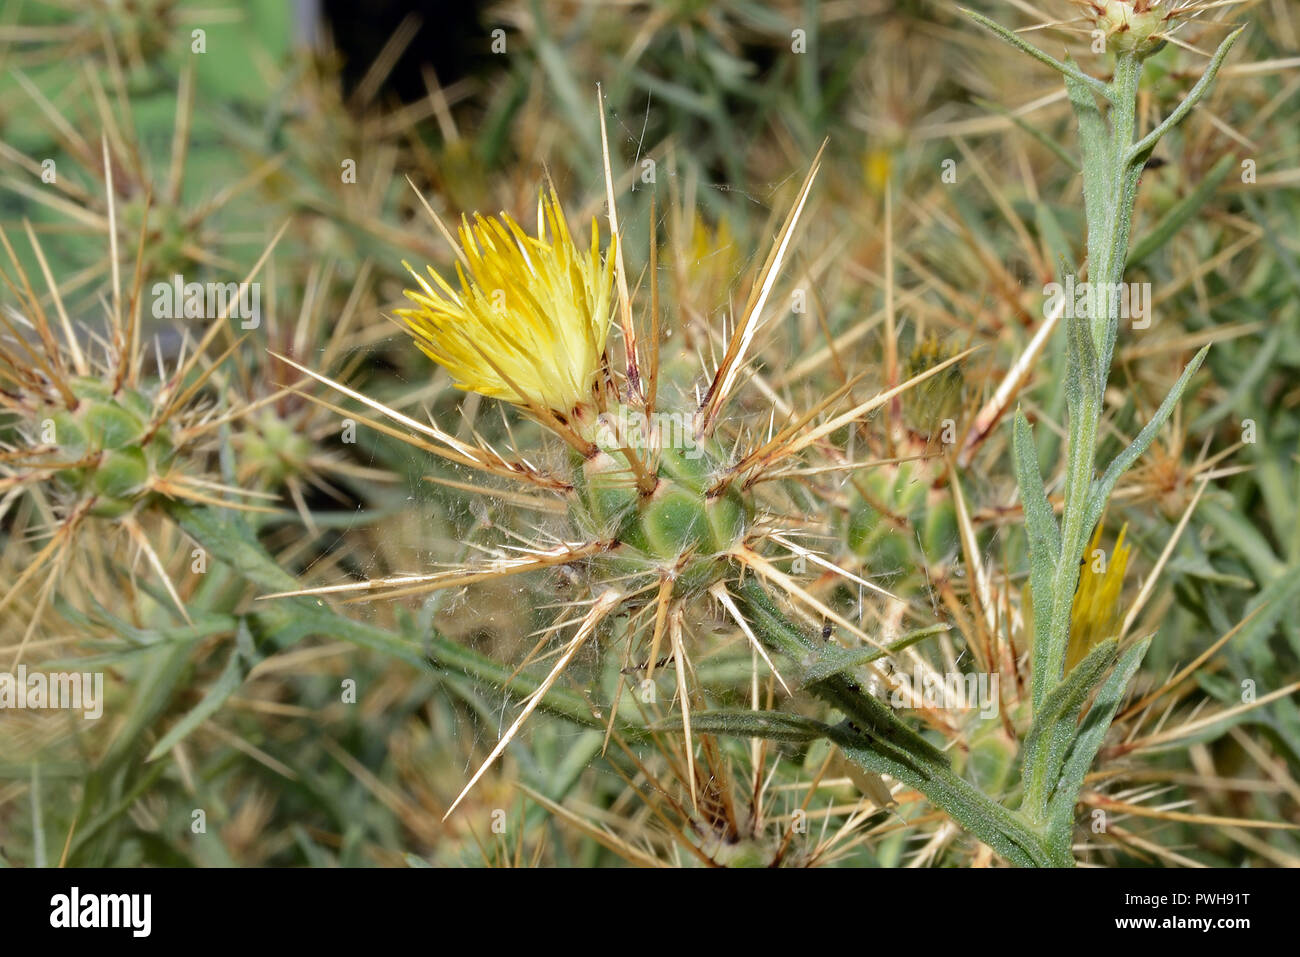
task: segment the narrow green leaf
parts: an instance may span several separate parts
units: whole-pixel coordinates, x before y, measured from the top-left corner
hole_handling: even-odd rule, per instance
[[[1067,339],[1068,366],[1065,376],[1067,387],[1067,400],[1072,417],[1090,401],[1095,399],[1104,393],[1104,384],[1099,366],[1096,347],[1089,319],[1085,316],[1076,315],[1072,317],[1067,315],[1064,321]],[[1093,268],[1090,262],[1089,269]]]
[[[140,737],[153,727],[183,683],[183,679],[189,668],[193,644],[177,644],[154,647],[144,659],[141,670],[134,680],[134,690],[130,706],[123,711],[129,717],[118,730],[97,769],[100,773],[107,773],[130,755]]]
[[[950,630],[949,625],[939,624],[908,633],[887,645],[887,652],[870,645],[848,648],[830,645],[816,657],[813,663],[804,674],[801,687],[806,687],[854,668],[866,665],[884,656],[907,648],[932,635],[944,633]]]
[[[977,23],[994,33],[1008,43],[1042,63],[1060,72],[1063,76],[1070,77],[1087,86],[1103,97],[1110,98],[1110,90],[1105,83],[1080,71],[1077,67],[1063,63],[1024,40],[1019,35],[985,16],[965,7],[958,8]]]
[[[1016,815],[952,772],[944,762],[866,737],[845,724],[835,727],[799,716],[776,712],[735,709],[710,711],[691,716],[693,731],[803,743],[826,737],[838,745],[846,759],[869,773],[887,774],[920,791],[968,831],[1018,867],[1046,866],[1052,862],[1038,836]],[[680,716],[655,724],[655,730],[680,731],[683,725]]]
[[[1013,457],[1024,511],[1029,550],[1030,580],[1036,640],[1033,645],[1033,667],[1035,675],[1045,668],[1046,637],[1050,632],[1050,619],[1053,602],[1053,581],[1056,564],[1060,559],[1061,545],[1060,532],[1045,491],[1031,429],[1023,411],[1017,409],[1013,427]]]
[[[741,709],[719,709],[691,714],[691,732],[758,738],[794,743],[805,743],[830,736],[832,728],[824,723],[796,715],[773,711]],[[684,728],[682,717],[677,715],[656,723],[650,729],[657,731],[680,731]]]
[[[1118,643],[1116,639],[1110,638],[1100,643],[1058,684],[1048,691],[1035,715],[1024,745],[1025,760],[1023,775],[1026,809],[1030,815],[1040,820],[1046,817],[1047,809],[1071,744],[1078,730],[1078,716],[1088,696],[1115,659]]]
[[[1069,854],[1054,859],[1036,833],[1021,818],[951,771],[944,754],[900,721],[883,705],[843,675],[834,675],[810,686],[810,690],[845,713],[846,721],[828,732],[846,758],[866,771],[887,774],[917,789],[961,826],[1017,866],[1072,865]],[[797,662],[819,646],[808,633],[787,620],[757,580],[746,577],[734,591],[754,633],[770,647]]]
[[[218,678],[209,687],[201,700],[162,737],[149,753],[145,760],[152,761],[165,754],[202,723],[217,712],[243,681],[247,672],[241,661],[240,649],[232,647],[226,664]],[[240,627],[247,635],[247,624],[241,620]]]
[[[1106,209],[1112,199],[1106,187],[1111,147],[1109,128],[1097,105],[1093,89],[1067,74],[1065,78],[1066,90],[1079,127],[1086,219],[1089,224],[1102,224],[1107,220]],[[1095,242],[1098,238],[1090,234],[1089,239]]]
[[[1129,153],[1130,162],[1139,160],[1143,162],[1160,139],[1187,116],[1208,90],[1219,70],[1227,54],[1245,29],[1244,24],[1232,32],[1224,39],[1216,51],[1205,71],[1175,110],[1143,139],[1133,146]]]
[[[1058,554],[1061,546],[1059,529],[1052,509],[1047,497],[1030,426],[1023,412],[1017,408],[1013,430],[1013,454],[1015,459],[1016,475],[1020,488],[1032,556],[1036,548],[1041,550],[1041,555],[1052,556]]]
[[[1129,446],[1114,459],[1100,480],[1095,483],[1088,497],[1088,507],[1083,528],[1088,531],[1095,527],[1118,480],[1146,450],[1151,444],[1172,413],[1192,377],[1199,368],[1210,348],[1207,344],[1194,357],[1150,420]]]
[[[1059,781],[1048,808],[1050,838],[1053,846],[1069,848],[1071,842],[1074,808],[1085,777],[1123,700],[1129,682],[1144,658],[1153,636],[1147,636],[1132,645],[1122,653],[1108,678],[1101,686],[1092,705],[1081,724],[1062,769]]]
[[[808,690],[840,709],[862,734],[877,739],[884,745],[925,756],[930,760],[946,765],[947,759],[940,750],[907,725],[889,708],[847,676],[837,674],[808,686]],[[743,581],[735,591],[739,606],[759,640],[794,661],[800,662],[824,649],[824,642],[814,640],[810,632],[790,622],[759,583],[751,577]]]
[[[919,756],[900,754],[847,733],[838,733],[834,740],[846,758],[866,771],[888,775],[919,791],[969,833],[986,844],[1014,866],[1038,867],[1073,863],[1068,860],[1053,861],[1038,835],[1019,817],[952,772],[948,767]]]

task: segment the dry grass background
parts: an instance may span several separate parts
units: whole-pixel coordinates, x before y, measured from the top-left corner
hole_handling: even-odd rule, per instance
[[[346,442],[340,420],[365,412],[271,355],[288,356],[415,418],[564,460],[534,426],[454,387],[387,317],[402,303],[402,259],[448,268],[452,258],[421,207],[420,194],[446,219],[502,209],[531,224],[540,182],[552,177],[575,225],[605,212],[596,83],[602,84],[630,281],[645,293],[652,219],[665,324],[660,388],[690,396],[723,314],[743,301],[822,141],[825,157],[776,297],[809,290],[807,311],[784,310],[761,332],[755,381],[736,400],[761,432],[769,408],[807,408],[854,377],[859,400],[950,353],[977,346],[947,389],[915,392],[836,437],[852,461],[886,461],[848,476],[813,472],[791,480],[785,506],[829,560],[897,595],[884,599],[808,570],[806,587],[877,634],[940,621],[950,629],[910,650],[943,671],[979,664],[1015,692],[1026,680],[1025,549],[1003,411],[1019,404],[1037,421],[1042,462],[1059,457],[1064,336],[1053,337],[1009,396],[997,394],[1042,325],[1042,287],[1082,254],[1083,220],[1068,104],[1056,74],[1022,63],[943,2],[501,3],[483,10],[473,69],[453,79],[423,72],[424,95],[402,104],[384,90],[389,69],[422,41],[412,18],[350,89],[338,55],[295,51],[278,4],[146,3],[136,12],[28,1],[0,10],[0,226],[4,227],[0,402],[0,668],[104,670],[106,717],[0,712],[0,863],[256,865],[993,864],[997,858],[898,782],[862,780],[827,747],[696,735],[691,769],[680,733],[607,739],[600,710],[640,666],[617,623],[448,821],[441,818],[516,711],[515,697],[549,662],[514,671],[569,598],[568,568],[380,601],[260,602],[271,591],[430,572],[554,522],[515,498],[471,493],[466,472],[364,425]],[[1091,865],[1292,865],[1299,860],[1300,515],[1300,241],[1300,14],[1284,0],[1249,0],[1205,15],[1250,26],[1205,103],[1161,145],[1140,190],[1129,276],[1153,284],[1155,323],[1120,335],[1103,428],[1113,453],[1142,426],[1197,348],[1214,343],[1175,420],[1118,489],[1100,541],[1132,543],[1120,615],[1128,634],[1159,633],[1081,797],[1075,855]],[[179,451],[121,514],[94,515],[70,479],[31,454],[60,375],[136,388]],[[964,775],[999,797],[1018,788],[1015,707],[991,722],[937,713],[915,717]],[[696,712],[750,700],[752,652],[721,607],[704,605],[690,626]],[[154,320],[148,290],[174,274],[229,282],[257,270],[263,323],[246,334],[235,320]],[[1195,24],[1154,61],[1140,107],[1146,123],[1178,101],[1223,31]],[[976,4],[1015,27],[1070,19],[1068,5]],[[1108,67],[1067,24],[1034,37],[1102,76]],[[941,407],[960,423],[957,447],[947,458],[928,432]],[[672,666],[663,668],[654,719],[675,712]],[[207,53],[190,52],[194,28],[206,30]],[[506,53],[489,52],[494,28],[505,30]],[[786,698],[763,671],[761,695]]]

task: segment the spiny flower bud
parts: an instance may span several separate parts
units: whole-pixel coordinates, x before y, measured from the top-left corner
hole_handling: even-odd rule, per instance
[[[712,485],[718,466],[715,449],[701,455],[691,455],[672,447],[658,452],[654,491],[641,495],[626,452],[602,451],[584,461],[576,477],[577,495],[571,503],[571,516],[583,530],[615,538],[619,545],[609,557],[623,574],[672,571],[677,594],[711,585],[720,575],[719,561],[742,540],[752,518],[753,504],[749,496],[732,485],[714,492]]]
[[[1187,15],[1186,4],[1183,0],[1083,0],[1082,4],[1088,17],[1095,23],[1096,29],[1104,34],[1108,48],[1124,52],[1134,52],[1143,57],[1155,52],[1160,48],[1180,17]]]
[[[151,427],[151,401],[136,390],[124,388],[114,393],[103,383],[93,379],[74,379],[70,385],[80,401],[74,410],[59,410],[50,417],[59,454],[70,466],[57,472],[57,479],[68,489],[89,494],[95,498],[90,514],[105,517],[115,517],[124,513],[149,493],[152,478],[164,471],[173,454],[173,446],[166,429]]]

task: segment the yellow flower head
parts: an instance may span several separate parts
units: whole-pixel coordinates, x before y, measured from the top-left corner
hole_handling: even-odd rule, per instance
[[[1071,626],[1066,665],[1067,672],[1086,656],[1089,651],[1099,643],[1118,634],[1122,618],[1121,596],[1124,578],[1131,548],[1124,543],[1126,524],[1121,530],[1109,560],[1098,552],[1102,528],[1099,523],[1081,571],[1071,615]]]
[[[537,237],[530,236],[509,216],[463,219],[459,232],[461,255],[456,265],[459,291],[428,267],[433,285],[404,262],[421,289],[404,291],[416,308],[396,309],[423,352],[449,371],[458,387],[525,406],[539,406],[564,416],[590,398],[605,348],[612,310],[613,248],[602,263],[597,226],[593,218],[590,249],[582,252],[575,244],[553,188],[539,197]]]

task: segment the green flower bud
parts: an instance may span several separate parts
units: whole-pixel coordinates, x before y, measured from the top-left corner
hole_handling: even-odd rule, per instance
[[[1179,15],[1181,5],[1174,0],[1088,0],[1091,16],[1098,30],[1103,31],[1108,47],[1121,52],[1135,52],[1142,57],[1152,54],[1164,46],[1165,24]]]
[[[108,384],[99,380],[86,378],[72,381],[72,389],[78,401],[74,409],[58,409],[50,413],[59,460],[79,464],[56,473],[57,480],[68,490],[94,496],[95,502],[90,513],[102,517],[118,517],[135,505],[147,492],[152,478],[163,471],[162,467],[172,455],[173,444],[165,427],[150,433],[153,404],[144,393],[124,387],[114,393]]]
[[[99,449],[119,449],[143,436],[144,424],[120,405],[100,402],[85,403],[85,410],[81,417],[89,446]]]
[[[145,490],[150,476],[150,467],[144,452],[137,446],[105,453],[91,476],[91,486],[98,496],[92,513],[101,516],[114,517],[125,512]]]
[[[637,485],[635,472],[622,451],[601,451],[585,459],[577,471],[576,492],[570,514],[579,529],[616,539],[619,546],[605,558],[622,574],[671,570],[676,577],[676,588],[683,591],[706,587],[719,579],[726,565],[725,554],[741,541],[752,516],[752,506],[746,494],[731,485],[712,495],[719,464],[713,452],[672,448],[660,450],[653,492],[644,495]]]

